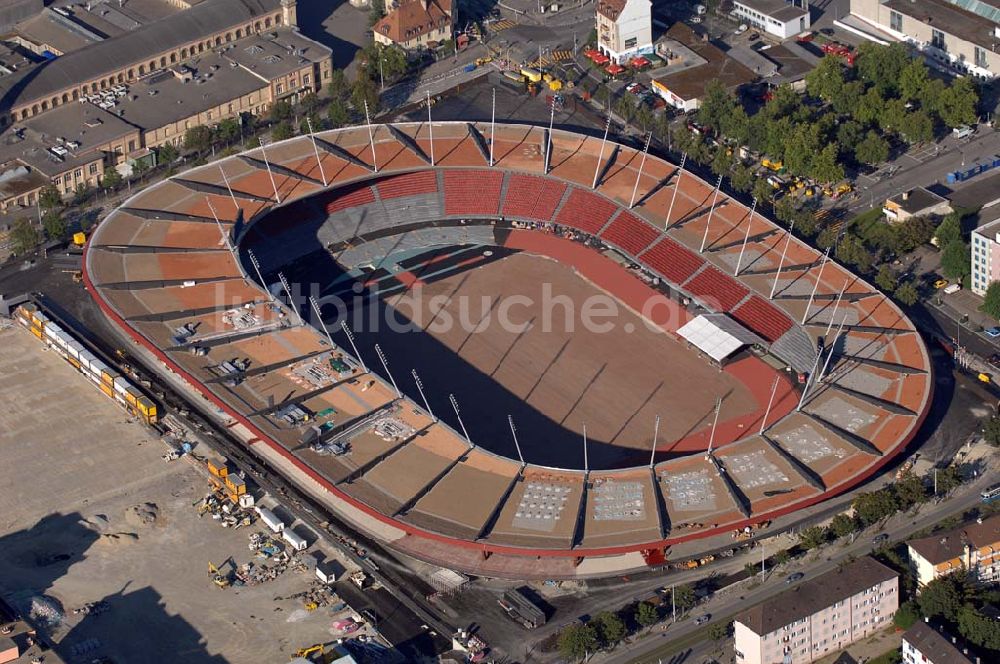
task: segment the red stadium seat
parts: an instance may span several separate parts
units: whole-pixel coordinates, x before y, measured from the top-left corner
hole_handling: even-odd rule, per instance
[[[391,176],[379,181],[376,185],[380,199],[390,199],[414,195],[429,194],[436,192],[438,187],[436,173],[431,171],[420,172]]]
[[[660,232],[645,221],[629,212],[623,210],[618,215],[601,235],[604,240],[619,247],[633,256],[637,256],[650,246],[659,237]]]
[[[503,204],[502,215],[512,217],[530,219],[546,222],[551,220],[556,208],[563,197],[566,188],[565,184],[545,178],[530,175],[518,174],[512,174],[509,179],[506,196]]]
[[[497,215],[500,205],[500,196],[503,180],[503,173],[496,171],[474,170],[445,171],[445,215]]]
[[[325,204],[324,209],[328,215],[343,210],[375,202],[375,196],[370,186],[365,185],[352,191],[344,192],[334,192],[332,200],[330,200]]]
[[[709,266],[696,276],[684,287],[688,292],[702,300],[706,304],[725,312],[737,305],[750,291],[734,279]]]
[[[788,331],[793,325],[792,321],[779,309],[762,298],[754,295],[732,312],[733,317],[760,336],[771,342],[775,341]]]
[[[695,253],[667,238],[663,238],[644,253],[641,257],[642,261],[662,275],[669,281],[677,285],[682,284],[704,264],[704,260]]]
[[[602,197],[574,187],[555,220],[560,225],[576,228],[592,235],[596,235],[612,216],[616,209],[615,205]]]

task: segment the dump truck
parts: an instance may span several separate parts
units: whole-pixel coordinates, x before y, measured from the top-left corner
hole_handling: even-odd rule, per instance
[[[520,623],[527,629],[533,629],[545,624],[546,620],[545,613],[526,597],[520,590],[511,589],[504,592],[498,603],[509,618]]]

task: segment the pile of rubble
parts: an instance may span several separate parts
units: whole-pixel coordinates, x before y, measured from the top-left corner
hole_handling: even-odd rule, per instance
[[[216,492],[212,492],[194,503],[200,517],[210,513],[213,519],[219,522],[221,526],[236,529],[251,525],[256,519],[256,513],[251,509],[244,508]]]

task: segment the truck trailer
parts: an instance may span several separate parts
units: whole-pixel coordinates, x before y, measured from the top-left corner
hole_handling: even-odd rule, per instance
[[[546,620],[545,613],[532,602],[520,591],[515,588],[504,592],[498,602],[508,617],[520,623],[527,629],[533,629],[545,624]]]

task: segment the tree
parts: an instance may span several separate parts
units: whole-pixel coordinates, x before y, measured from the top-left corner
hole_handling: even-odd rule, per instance
[[[341,100],[335,99],[330,104],[327,110],[327,118],[331,127],[335,129],[347,125],[350,121],[350,116],[346,104]]]
[[[650,602],[643,601],[637,604],[635,614],[635,622],[644,628],[648,628],[659,621],[659,613],[657,608]]]
[[[963,233],[961,225],[961,219],[959,214],[952,212],[945,216],[935,231],[935,235],[939,247],[944,247],[953,242],[961,242],[963,239]]]
[[[320,102],[317,96],[314,92],[309,92],[298,99],[298,106],[302,109],[304,113],[309,114],[313,113],[320,108]]]
[[[617,613],[609,611],[605,611],[598,614],[595,618],[595,622],[602,642],[607,648],[615,645],[623,639],[627,633],[627,629],[625,623]]]
[[[91,192],[90,188],[86,183],[82,182],[76,185],[71,203],[74,205],[81,205],[87,200]]]
[[[883,107],[884,101],[878,90],[873,87],[862,94],[850,111],[855,120],[864,125],[871,125],[877,122],[880,118]]]
[[[842,262],[848,263],[855,266],[861,272],[868,272],[874,259],[871,253],[864,245],[860,238],[848,232],[840,241],[836,248],[835,252],[836,258]]]
[[[294,137],[294,129],[291,123],[287,121],[283,121],[273,126],[271,133],[271,137],[273,141],[279,141]]]
[[[368,16],[368,27],[371,28],[385,15],[385,5],[384,0],[371,0],[370,4],[370,8]]]
[[[825,101],[831,102],[840,94],[845,82],[844,69],[841,58],[835,57],[824,57],[814,69],[808,73],[805,80],[808,93]]]
[[[783,565],[791,560],[791,555],[787,549],[780,549],[773,555],[772,560],[773,564],[778,565]]]
[[[179,152],[176,147],[171,143],[165,143],[157,149],[158,162],[164,164],[169,165],[176,161],[179,157]]]
[[[186,130],[183,144],[185,149],[192,152],[200,153],[205,152],[211,148],[213,141],[213,136],[212,131],[209,127],[202,125],[197,125]]]
[[[54,185],[50,184],[42,188],[39,193],[39,203],[42,209],[51,209],[62,205],[62,196],[59,190]]]
[[[855,157],[859,162],[870,165],[874,165],[886,161],[889,155],[889,145],[887,141],[880,136],[873,130],[869,130],[863,139],[857,143],[855,150]]]
[[[934,125],[932,120],[927,112],[923,110],[917,110],[906,113],[899,128],[899,133],[907,142],[911,144],[927,142],[933,140],[934,136]]]
[[[839,150],[843,154],[853,154],[857,146],[864,136],[862,128],[860,124],[854,121],[846,121],[839,124],[836,131],[836,139]]]
[[[960,609],[957,616],[959,632],[962,636],[975,645],[994,651],[1000,651],[1000,630],[997,629],[995,620],[982,614],[979,610],[967,604]]]
[[[901,630],[907,630],[921,618],[917,607],[913,601],[908,601],[899,606],[893,620],[895,626]]]
[[[636,106],[634,94],[625,93],[618,98],[615,103],[615,112],[626,121],[630,119],[635,110]]]
[[[936,484],[937,494],[942,495],[948,494],[962,483],[962,478],[957,467],[953,466],[948,466],[943,469],[938,470],[936,474]]]
[[[558,650],[566,660],[577,661],[597,651],[599,647],[598,633],[593,625],[578,623],[566,627],[560,633],[558,639]]]
[[[352,87],[351,100],[353,105],[356,110],[363,112],[366,103],[370,114],[375,114],[378,110],[379,96],[375,84],[370,80],[364,77],[359,76]]]
[[[896,497],[890,490],[883,489],[873,492],[860,493],[854,500],[852,504],[859,520],[866,527],[881,521],[895,513],[898,508]]]
[[[332,69],[330,79],[327,85],[327,93],[333,100],[346,101],[350,94],[351,90],[344,71],[339,69]]]
[[[65,237],[67,230],[67,224],[57,210],[49,210],[43,216],[42,223],[46,236],[51,240],[59,240]]]
[[[696,602],[696,596],[692,587],[687,585],[676,586],[673,590],[673,602],[678,611],[685,612],[694,606]]]
[[[911,472],[908,472],[899,480],[893,485],[897,498],[902,508],[906,508],[913,505],[923,503],[927,498],[926,488],[922,479]]]
[[[299,134],[305,135],[311,133],[310,130],[315,131],[320,131],[324,130],[326,121],[315,113],[310,113],[303,117],[299,124]]]
[[[903,125],[907,111],[904,100],[899,99],[890,99],[884,101],[878,116],[878,122],[883,131],[888,132],[898,132]]]
[[[851,81],[844,84],[837,95],[832,100],[833,109],[839,114],[844,115],[854,115],[854,112],[865,92],[865,84],[859,81]]]
[[[844,179],[844,169],[838,162],[837,146],[833,144],[828,144],[812,159],[809,171],[811,177],[819,182],[829,184]]]
[[[36,229],[27,219],[19,219],[13,226],[10,232],[10,238],[14,252],[19,255],[27,253],[34,249],[41,241],[40,233]]]
[[[892,293],[897,288],[897,277],[889,265],[884,264],[879,267],[879,270],[875,278],[875,283],[883,292]]]
[[[112,167],[105,169],[101,177],[101,186],[105,189],[115,189],[122,184],[123,178],[116,168]]]
[[[900,224],[894,227],[895,231],[891,249],[901,254],[909,253],[918,247],[929,242],[933,238],[935,231],[933,223],[927,217],[910,217]]]
[[[977,119],[977,113],[978,95],[969,77],[960,77],[953,80],[951,84],[941,92],[937,105],[937,112],[943,123],[949,127],[955,127],[967,124],[974,124]]]
[[[983,436],[985,441],[989,444],[995,447],[1000,447],[1000,416],[994,415],[985,421],[983,428]]]
[[[758,210],[760,210],[765,203],[770,202],[774,194],[775,190],[764,178],[758,178],[753,182],[752,191],[752,196],[758,200]]]
[[[903,71],[911,61],[910,57],[907,51],[907,46],[898,42],[885,46],[871,42],[865,42],[858,47],[855,65],[860,79],[871,84],[881,97],[886,97],[897,89]]]
[[[951,574],[930,581],[922,590],[916,601],[923,616],[930,618],[941,617],[950,621],[955,621],[964,602],[966,594],[966,589],[960,574]]]
[[[712,640],[718,642],[728,638],[730,631],[730,623],[717,622],[710,625],[708,631],[708,637]]]
[[[941,258],[941,267],[943,274],[947,277],[961,281],[971,272],[970,255],[970,247],[967,243],[960,241],[956,242],[952,241],[945,245],[942,251]]]
[[[845,537],[857,531],[857,524],[855,520],[845,514],[836,514],[831,522],[830,527],[831,532],[838,538]]]
[[[724,175],[728,173],[732,167],[734,160],[733,156],[724,149],[720,148],[716,152],[711,164],[711,171],[717,175]]]
[[[894,296],[899,302],[905,306],[912,306],[919,300],[919,293],[918,291],[911,281],[905,281],[895,289]]]
[[[904,101],[919,101],[923,99],[923,94],[928,85],[929,79],[928,70],[921,58],[912,58],[908,64],[901,70],[898,85],[900,95]]]
[[[732,186],[736,191],[745,193],[751,189],[755,180],[755,176],[752,170],[743,164],[738,164],[734,167],[730,178],[730,182]]]
[[[824,528],[817,526],[812,526],[801,531],[799,538],[800,543],[803,548],[807,550],[817,548],[826,542],[827,538],[827,534]]]
[[[987,288],[980,310],[995,319],[1000,320],[1000,281],[992,281]]]
[[[231,144],[240,138],[242,134],[242,125],[239,119],[233,118],[228,118],[223,120],[217,125],[216,132],[219,140],[226,144]]]
[[[291,119],[294,115],[294,109],[290,102],[282,100],[274,103],[271,107],[269,113],[269,117],[272,122],[279,123]]]

